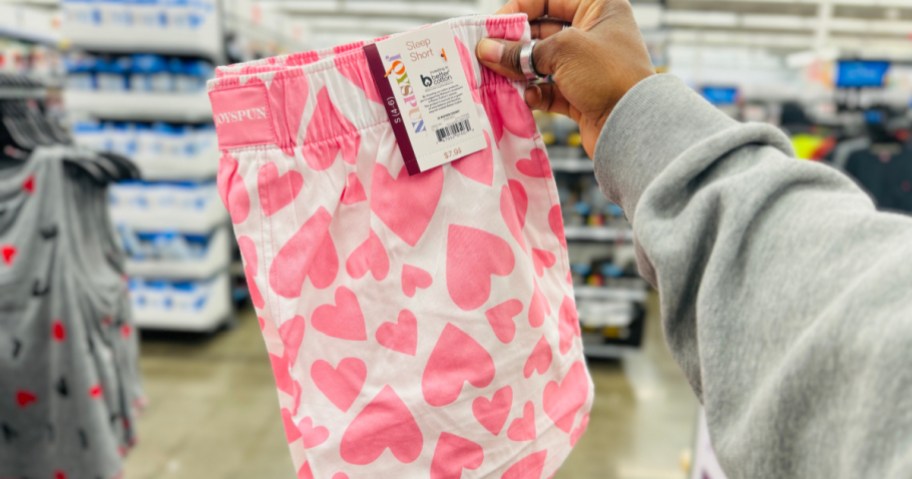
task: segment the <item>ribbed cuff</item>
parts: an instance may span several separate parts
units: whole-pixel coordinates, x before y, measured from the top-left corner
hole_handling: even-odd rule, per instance
[[[669,75],[655,75],[640,82],[625,95],[614,109],[605,124],[596,145],[594,160],[595,175],[604,194],[623,208],[628,217],[632,221],[639,198],[651,182],[675,159],[690,147],[723,130],[737,126],[737,122],[716,109],[688,87],[679,78]]]

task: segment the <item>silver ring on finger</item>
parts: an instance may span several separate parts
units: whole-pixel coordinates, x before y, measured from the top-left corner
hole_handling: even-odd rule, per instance
[[[521,71],[529,83],[540,83],[546,80],[549,77],[539,74],[534,67],[533,50],[537,40],[532,39],[529,43],[523,45],[520,51],[519,60]]]

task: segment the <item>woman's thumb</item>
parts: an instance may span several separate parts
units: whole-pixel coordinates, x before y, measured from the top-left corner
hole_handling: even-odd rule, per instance
[[[524,43],[497,39],[486,38],[479,41],[476,48],[476,54],[481,64],[500,74],[516,80],[526,80],[520,65],[520,53]],[[546,57],[549,45],[554,40],[550,37],[536,43],[532,55],[533,63],[537,72],[542,75],[546,75],[552,72],[550,60]]]

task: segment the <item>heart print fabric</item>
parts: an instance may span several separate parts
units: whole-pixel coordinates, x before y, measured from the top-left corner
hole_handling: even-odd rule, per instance
[[[556,188],[540,135],[522,97],[523,86],[481,68],[472,52],[481,37],[529,40],[526,16],[463,17],[446,22],[452,29],[489,147],[446,165],[409,177],[359,43],[322,51],[299,53],[220,68],[209,88],[221,151],[217,186],[231,217],[274,374],[287,440],[299,479],[467,478],[542,479],[552,477],[585,429],[592,400],[591,381],[585,365]]]

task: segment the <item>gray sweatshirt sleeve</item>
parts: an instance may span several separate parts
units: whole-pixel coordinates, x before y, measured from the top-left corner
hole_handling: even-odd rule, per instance
[[[633,225],[640,271],[659,290],[664,328],[668,344],[706,410],[713,444],[730,479],[752,478],[912,478],[912,218],[876,212],[870,199],[847,177],[828,167],[794,159],[788,139],[773,126],[737,123],[716,110],[674,77],[661,74],[641,82],[620,101],[603,128],[595,153],[595,173],[605,195],[622,206]]]

